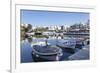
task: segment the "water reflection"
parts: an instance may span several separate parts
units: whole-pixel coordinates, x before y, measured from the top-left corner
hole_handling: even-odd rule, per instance
[[[21,44],[21,61],[22,63],[31,62],[39,62],[37,61],[42,62],[43,60],[43,62],[47,61],[46,62],[49,60],[40,59],[42,58],[37,59],[32,53],[32,49],[31,44],[33,43],[37,43],[41,42],[41,41],[46,43],[47,46],[49,42],[50,45],[56,45],[60,42],[58,41],[62,42],[60,41],[65,41],[69,39],[72,39],[74,41],[73,39],[83,39],[82,44],[82,45],[79,45],[79,44],[75,46],[76,49],[74,51],[70,49],[70,50],[67,49],[62,47],[63,53],[62,57],[61,57],[60,61],[68,60],[68,57],[75,53],[77,51],[83,47],[81,46],[84,46],[84,42],[83,44],[84,40],[89,39],[89,36],[85,35],[66,35],[62,36],[52,36],[37,38],[38,37],[27,36],[27,38],[24,38],[24,42],[22,43]],[[89,40],[88,43],[89,45]]]

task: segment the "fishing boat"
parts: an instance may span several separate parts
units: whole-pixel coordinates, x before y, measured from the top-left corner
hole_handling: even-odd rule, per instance
[[[77,48],[81,48],[82,44],[83,44],[81,40],[79,39],[66,39],[66,40],[58,42],[57,45],[59,47],[70,53],[75,53],[75,49]]]
[[[46,61],[44,60],[49,61],[59,61],[61,56],[62,56],[62,49],[60,47],[49,45],[32,45],[32,54],[34,58],[35,59],[42,60]]]

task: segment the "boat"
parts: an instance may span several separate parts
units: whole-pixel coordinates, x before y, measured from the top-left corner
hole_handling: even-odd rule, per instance
[[[62,56],[62,49],[59,47],[51,45],[33,45],[32,48],[32,55],[35,60],[39,60],[48,61],[59,61],[61,56]]]
[[[59,47],[70,53],[75,53],[75,49],[78,48],[82,49],[81,48],[83,43],[82,42],[80,39],[74,39],[70,38],[72,39],[67,39],[63,41],[58,42],[57,45]]]
[[[89,39],[86,39],[84,42],[84,46],[82,46],[82,49],[81,49],[74,54],[68,57],[69,60],[85,60],[90,58],[90,52],[89,54],[90,49],[88,48],[90,48],[89,43]]]

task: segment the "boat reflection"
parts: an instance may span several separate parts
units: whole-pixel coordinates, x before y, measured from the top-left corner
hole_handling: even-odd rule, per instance
[[[69,60],[73,57],[69,57],[75,54],[80,50],[83,49],[84,46],[89,45],[89,40],[85,35],[85,38],[82,37],[84,36],[80,37],[82,36],[75,38],[77,37],[70,37],[66,35],[65,36],[61,37],[63,36],[48,36],[47,38],[45,37],[38,37],[40,38],[34,37],[30,37],[30,36],[24,39],[27,40],[28,43],[30,43],[31,49],[32,50],[31,53],[32,61],[35,62],[43,62],[47,61],[45,62],[52,61],[60,61]],[[88,56],[86,57],[84,57],[84,59],[88,57]],[[87,40],[87,44],[86,42]],[[87,54],[89,55],[89,53]]]

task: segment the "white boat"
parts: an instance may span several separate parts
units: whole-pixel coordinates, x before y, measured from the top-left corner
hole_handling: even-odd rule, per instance
[[[65,48],[75,48],[76,42],[76,40],[72,39],[64,39],[59,41],[58,41],[57,45],[62,47]]]
[[[74,53],[75,52],[75,48],[80,48],[82,46],[82,42],[77,39],[67,39],[62,41],[61,41],[57,43],[57,46],[65,50],[70,53]]]

